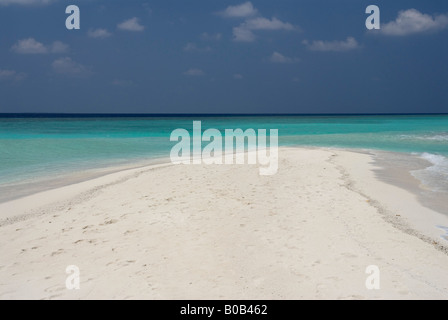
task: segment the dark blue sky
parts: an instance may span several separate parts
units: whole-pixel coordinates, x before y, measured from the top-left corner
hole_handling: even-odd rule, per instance
[[[448,1],[423,1],[402,0],[386,1],[343,0],[339,1],[293,0],[212,1],[208,0],[180,1],[169,0],[139,1],[89,0],[81,1],[42,0],[0,0],[0,112],[137,113],[411,113],[448,112]],[[65,29],[65,7],[70,4],[77,4],[81,11],[81,30]],[[381,30],[367,31],[365,8],[371,4],[378,5],[381,11]]]

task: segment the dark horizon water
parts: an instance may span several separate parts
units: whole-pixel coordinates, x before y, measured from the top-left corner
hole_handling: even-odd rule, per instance
[[[229,114],[221,113],[29,113],[23,112],[25,113],[0,113],[0,118],[121,118],[162,118],[185,117],[189,118],[194,117],[263,117],[295,117],[299,116],[304,117],[330,117],[371,116],[423,116],[444,115],[448,115],[448,113],[285,113],[281,114],[277,113],[262,113],[258,114],[254,113],[233,113]]]

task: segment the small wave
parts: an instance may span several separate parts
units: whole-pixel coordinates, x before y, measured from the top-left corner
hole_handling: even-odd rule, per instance
[[[432,134],[414,135],[416,134],[410,135],[400,135],[399,138],[405,140],[414,140],[429,141],[444,142],[448,142],[448,133],[444,132],[442,133]]]
[[[441,236],[441,238],[448,241],[448,227],[442,226],[437,226],[437,227],[445,232],[445,234]]]
[[[428,153],[424,152],[426,153],[421,154],[421,158],[422,158],[429,161],[431,163],[436,166],[447,166],[448,169],[448,160],[445,156],[434,154]]]
[[[420,155],[421,158],[426,160],[431,163],[431,166],[421,170],[416,170],[411,172],[413,176],[420,180],[426,186],[434,191],[448,192],[448,160],[445,156],[434,154],[428,153],[424,153]]]

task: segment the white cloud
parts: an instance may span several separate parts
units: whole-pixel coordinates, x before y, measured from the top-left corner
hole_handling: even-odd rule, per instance
[[[300,59],[298,58],[293,58],[287,57],[282,54],[278,52],[275,52],[271,55],[270,60],[271,62],[276,63],[295,63],[300,61]]]
[[[261,16],[256,8],[252,4],[251,2],[246,2],[236,6],[229,6],[219,14],[225,17],[234,17],[243,18],[246,20],[238,26],[233,27],[233,40],[239,42],[252,42],[256,40],[256,36],[253,31],[262,30],[285,30],[290,31],[300,29],[288,22],[284,22],[279,19],[274,17],[270,19]]]
[[[239,26],[233,28],[233,40],[241,42],[251,42],[255,41],[255,34],[251,31],[256,30],[285,30],[290,31],[298,29],[289,22],[284,22],[276,18],[269,19],[261,17],[257,17],[246,21]]]
[[[201,39],[204,40],[209,41],[214,40],[216,41],[221,40],[222,36],[222,34],[221,33],[211,34],[205,32],[201,34]]]
[[[136,17],[134,17],[119,24],[117,25],[118,29],[128,31],[132,31],[136,32],[145,30],[144,29],[144,26],[140,24],[138,18]]]
[[[185,72],[184,71],[184,75],[191,76],[202,76],[206,74],[200,69],[190,68],[192,69],[190,69]]]
[[[195,44],[190,42],[191,43],[187,43],[183,49],[186,52],[208,52],[212,50],[211,47],[207,46],[202,48],[203,47],[199,47]]]
[[[428,14],[424,14],[415,9],[407,9],[409,10],[400,11],[396,20],[392,21],[381,26],[381,33],[385,35],[394,36],[404,36],[412,34],[423,33],[428,32],[432,32],[444,29],[448,27],[448,14],[433,16]]]
[[[284,30],[288,31],[297,30],[298,28],[288,22],[284,22],[276,18],[269,19],[262,17],[258,17],[256,18],[248,19],[238,27],[234,27],[233,30],[234,41],[245,42],[253,42],[256,38],[253,32],[255,30],[272,30],[270,31]]]
[[[235,74],[233,75],[234,79],[240,80],[243,79],[243,75],[239,74]]]
[[[184,51],[189,52],[197,50],[197,46],[193,43],[187,43],[183,49]]]
[[[269,19],[262,17],[258,17],[246,21],[243,25],[248,29],[253,30],[293,30],[296,28],[291,24],[286,22],[282,22],[282,21],[276,18]]]
[[[344,41],[322,41],[320,40],[310,43],[306,40],[305,39],[302,43],[307,46],[308,49],[314,51],[327,51],[341,52],[353,50],[359,48],[360,46],[357,42],[353,37],[349,37]]]
[[[17,53],[24,54],[43,54],[48,53],[48,49],[41,43],[32,38],[28,38],[28,39],[19,40],[11,49]]]
[[[45,45],[42,43],[37,41],[33,38],[29,38],[27,39],[19,40],[12,48],[13,51],[20,54],[37,54],[60,53],[64,53],[69,50],[69,46],[59,41],[55,41],[50,45]]]
[[[0,69],[0,81],[19,81],[24,79],[27,75],[24,73],[19,73],[13,70],[4,70]]]
[[[255,41],[256,38],[253,32],[243,26],[238,26],[240,27],[234,27],[233,30],[234,41],[241,42],[251,42]]]
[[[229,6],[223,11],[219,13],[221,15],[225,17],[232,18],[244,18],[256,15],[258,11],[254,7],[251,2],[246,2],[239,5],[233,6]]]
[[[50,47],[49,45],[49,52],[54,53],[65,53],[69,51],[69,47],[68,45],[63,43],[59,41],[55,41]]]
[[[0,0],[0,5],[6,6],[9,5],[46,5],[52,3],[50,2],[54,2],[54,0]]]
[[[52,64],[52,67],[54,71],[54,72],[65,75],[82,77],[87,76],[91,74],[91,72],[88,68],[81,64],[74,61],[69,57],[66,57],[55,60]]]
[[[88,32],[88,36],[92,38],[106,38],[111,36],[112,35],[111,33],[106,30],[108,29],[97,28],[99,29],[90,29]]]
[[[150,15],[154,12],[153,11],[151,7],[150,7],[149,3],[143,3],[142,6],[149,16]]]

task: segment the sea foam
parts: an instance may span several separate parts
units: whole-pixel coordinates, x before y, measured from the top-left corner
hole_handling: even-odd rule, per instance
[[[414,140],[425,141],[444,142],[448,142],[448,133],[442,132],[443,133],[427,134],[420,135],[412,134],[403,134],[399,136],[400,139],[405,140]]]
[[[422,153],[420,156],[421,158],[426,160],[432,164],[425,169],[412,171],[412,175],[418,179],[427,187],[433,191],[448,192],[448,158],[444,156],[435,154],[427,153]]]

